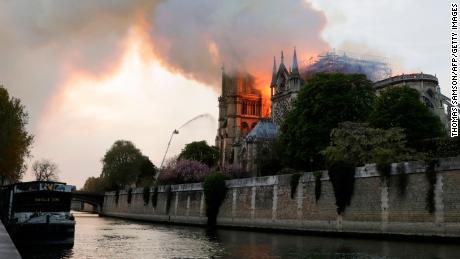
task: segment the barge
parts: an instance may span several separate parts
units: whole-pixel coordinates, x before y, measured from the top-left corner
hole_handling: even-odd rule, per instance
[[[58,245],[73,246],[74,242],[75,226],[75,220],[73,216],[70,212],[72,193],[75,189],[75,186],[60,182],[48,181],[34,181],[17,183],[0,187],[0,217],[16,246],[29,246]]]

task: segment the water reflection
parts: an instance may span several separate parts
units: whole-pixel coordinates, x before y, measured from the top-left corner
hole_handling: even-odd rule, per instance
[[[133,258],[316,258],[415,258],[419,259],[428,258],[457,258],[460,253],[460,246],[425,243],[416,243],[397,241],[382,241],[359,239],[349,239],[263,233],[229,230],[210,231],[203,228],[159,225],[111,218],[102,218],[92,214],[76,214],[77,221],[75,243],[74,248],[60,249],[52,249],[46,248],[30,250],[25,248],[21,252],[24,258]]]

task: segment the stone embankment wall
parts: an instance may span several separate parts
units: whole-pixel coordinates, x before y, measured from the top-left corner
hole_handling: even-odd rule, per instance
[[[374,165],[356,168],[354,191],[351,203],[341,215],[337,214],[333,188],[326,171],[321,174],[321,196],[317,202],[315,196],[315,178],[312,172],[305,173],[301,176],[295,195],[291,199],[291,175],[285,175],[229,180],[227,184],[228,189],[226,197],[220,209],[217,224],[223,226],[280,230],[340,233],[399,235],[449,237],[460,238],[460,157],[441,159],[436,171],[436,183],[430,186],[423,162],[406,162],[398,165],[406,175],[407,185],[405,192],[401,194],[398,187],[401,170],[397,170],[398,164],[393,164],[391,175],[387,182],[380,177]],[[115,192],[106,193],[102,215],[171,223],[206,224],[204,196],[201,183],[158,187],[157,206],[152,205],[151,197],[148,204],[144,203],[142,188],[132,190],[132,201],[128,204],[128,191],[120,191],[118,204],[115,200]],[[428,212],[426,198],[430,188],[434,188],[434,213]],[[151,187],[150,198],[154,192]]]

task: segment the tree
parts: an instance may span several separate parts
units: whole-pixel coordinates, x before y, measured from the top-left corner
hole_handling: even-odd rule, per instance
[[[106,153],[102,159],[103,167],[101,176],[108,190],[123,188],[124,186],[134,184],[140,174],[140,168],[142,163],[145,159],[140,150],[134,146],[133,142],[122,140],[117,140]]]
[[[105,188],[103,180],[99,177],[89,177],[85,182],[84,186],[83,186],[82,190],[87,192],[102,193],[104,192]]]
[[[158,181],[164,184],[178,184],[185,183],[202,182],[206,176],[210,174],[210,168],[205,164],[195,160],[178,160],[173,162],[168,163],[166,167],[162,171],[159,177]]]
[[[216,172],[211,174],[204,179],[203,190],[205,197],[206,209],[207,223],[209,227],[216,227],[216,222],[220,207],[226,197],[227,189],[225,181],[226,179],[225,175],[219,172]]]
[[[372,128],[366,123],[359,123],[345,122],[339,124],[339,127],[332,130],[331,135],[331,144],[322,152],[327,161],[329,177],[333,187],[337,207],[337,211],[340,215],[350,203],[354,191],[355,173],[355,167],[364,165],[366,163],[376,163],[378,172],[384,177],[388,177],[391,171],[391,163],[396,162],[418,159],[422,156],[406,146],[406,137],[403,129],[399,128],[381,129]],[[400,190],[405,189],[406,179],[403,174],[399,182]]]
[[[33,136],[26,131],[26,126],[28,122],[28,115],[19,99],[9,96],[8,91],[2,86],[0,86],[0,184],[3,185],[5,181],[14,182],[20,180],[26,169],[25,162],[25,158],[30,155],[29,150],[33,140]]]
[[[148,186],[153,185],[155,176],[158,170],[157,170],[156,166],[152,163],[148,157],[144,156],[140,164],[140,171],[136,181],[136,186]]]
[[[376,99],[375,106],[369,120],[372,126],[385,129],[393,127],[399,127],[405,130],[407,137],[408,143],[411,147],[416,141],[423,139],[441,137],[446,135],[443,125],[438,116],[437,116],[432,112],[421,102],[419,93],[415,90],[408,87],[395,87],[383,91],[380,96]]]
[[[388,164],[395,162],[418,159],[421,156],[406,146],[406,137],[402,128],[391,128],[386,130],[382,129],[371,128],[367,123],[359,123],[345,122],[339,124],[339,127],[332,130],[331,135],[331,141],[330,146],[323,150],[322,152],[329,164],[341,161],[346,162],[354,167],[361,166],[367,163]]]
[[[284,165],[287,165],[296,169],[309,170],[319,169],[323,167],[323,158],[320,152],[330,143],[330,133],[332,129],[337,127],[340,122],[346,121],[365,122],[373,105],[374,95],[371,83],[364,75],[354,74],[346,74],[334,73],[332,74],[316,74],[309,80],[306,86],[301,89],[293,108],[288,114],[282,126],[279,139],[280,143],[283,148],[281,153]]]
[[[58,168],[57,164],[51,161],[46,159],[42,159],[42,160],[34,162],[32,167],[35,178],[38,181],[57,181],[58,179]]]
[[[180,153],[178,158],[181,159],[195,160],[205,164],[209,167],[212,167],[216,165],[219,157],[219,152],[217,148],[209,146],[206,141],[198,141],[192,142],[186,145],[184,149]]]

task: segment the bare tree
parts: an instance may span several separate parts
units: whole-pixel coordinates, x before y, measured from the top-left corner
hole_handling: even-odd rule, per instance
[[[42,159],[42,160],[34,162],[32,167],[33,171],[34,174],[37,181],[54,181],[58,180],[58,168],[57,164],[51,161],[46,159]]]

